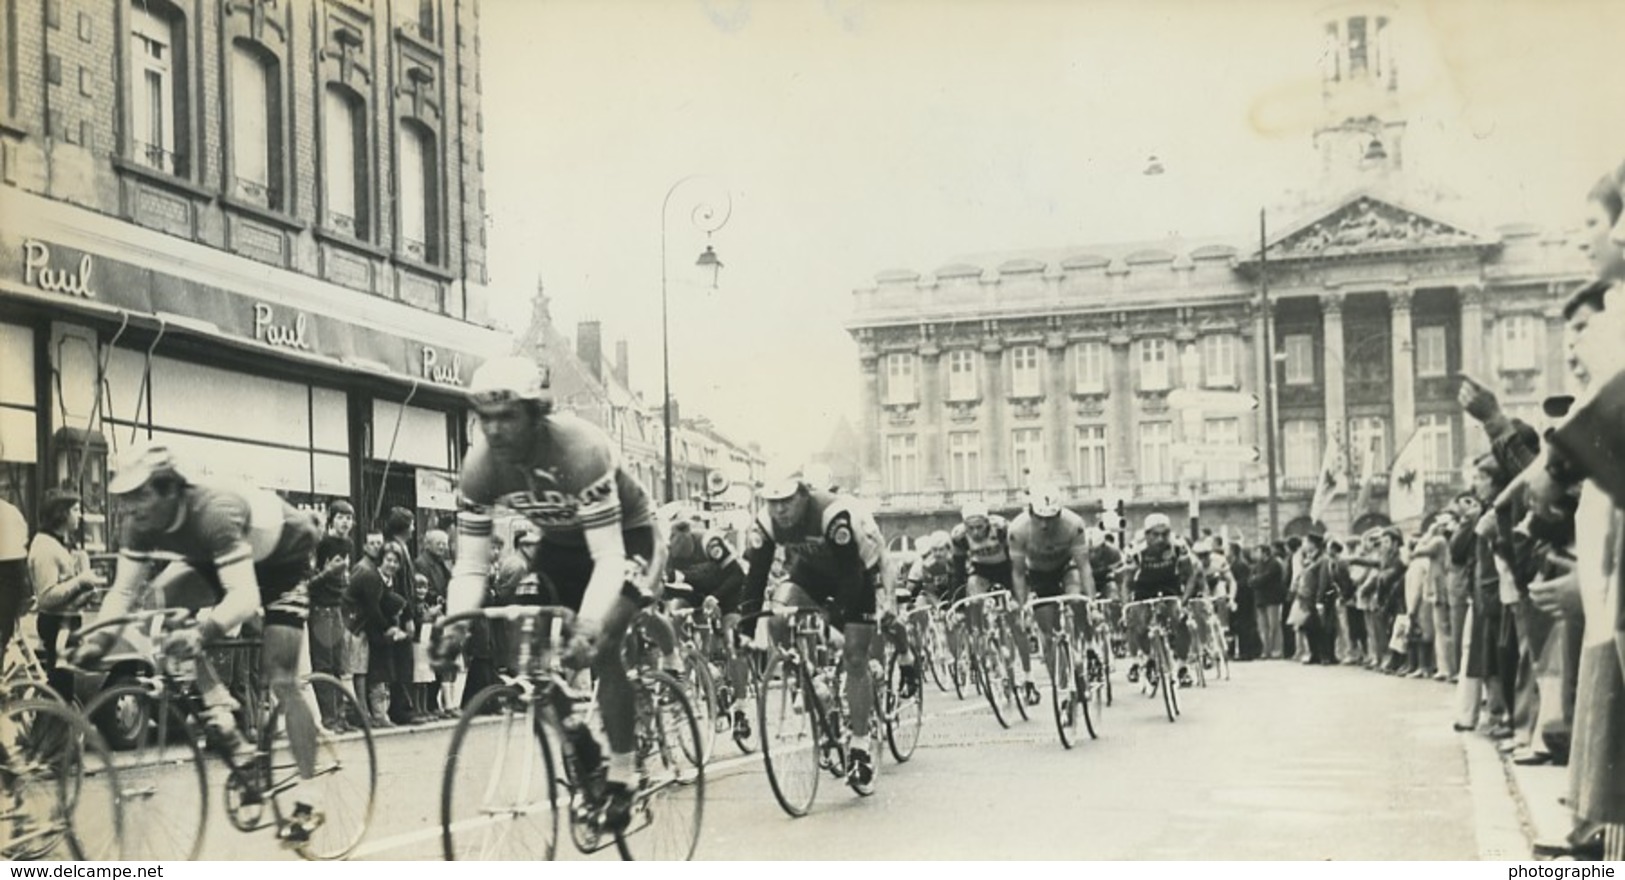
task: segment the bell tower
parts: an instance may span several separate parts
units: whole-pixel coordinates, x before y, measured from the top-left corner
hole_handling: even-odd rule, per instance
[[[1400,77],[1396,5],[1386,0],[1353,0],[1324,8],[1317,17],[1322,47],[1321,64],[1323,119],[1314,132],[1314,144],[1320,156],[1322,191],[1339,193],[1397,175],[1403,168],[1403,137],[1406,125],[1398,97]]]

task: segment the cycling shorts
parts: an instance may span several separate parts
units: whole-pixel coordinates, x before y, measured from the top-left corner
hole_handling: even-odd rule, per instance
[[[553,593],[559,605],[579,611],[596,564],[586,546],[551,544],[544,539],[537,547],[532,562],[532,571],[553,587]],[[627,558],[638,557],[648,562],[655,557],[656,535],[653,526],[647,525],[622,530],[622,538]]]
[[[254,572],[259,591],[260,606],[263,610],[266,625],[304,628],[309,615],[308,593],[304,585],[312,573],[306,559],[254,564]],[[225,589],[220,580],[218,568],[211,562],[178,561],[169,564],[153,581],[152,588],[162,594],[164,605],[172,607],[201,608],[215,606],[224,599]]]
[[[988,589],[1010,589],[1012,582],[1012,563],[1008,560],[996,563],[980,563],[972,562],[970,566],[971,576],[981,578],[988,582]]]
[[[796,589],[828,612],[830,625],[843,631],[847,622],[874,625],[877,621],[877,592],[880,588],[878,569],[868,569],[858,578],[837,578],[809,576],[810,572],[804,571],[802,580],[792,582]]]
[[[1076,567],[1068,566],[1059,570],[1048,571],[1028,569],[1027,580],[1032,595],[1038,598],[1048,598],[1062,595],[1069,584],[1076,585],[1081,583]]]

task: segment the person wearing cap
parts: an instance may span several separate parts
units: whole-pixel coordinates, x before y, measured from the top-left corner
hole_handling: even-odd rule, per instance
[[[603,831],[627,828],[637,785],[634,694],[621,660],[621,644],[639,604],[655,592],[665,566],[665,544],[655,523],[649,493],[621,464],[615,446],[603,431],[578,416],[553,412],[553,395],[546,370],[527,357],[509,356],[489,359],[473,374],[467,391],[480,428],[462,466],[459,487],[462,508],[457,517],[457,546],[446,611],[449,616],[479,608],[486,597],[491,565],[492,509],[501,506],[521,514],[542,531],[532,564],[539,580],[553,584],[561,604],[576,611],[567,658],[589,661],[598,678],[597,701],[603,717],[609,756],[603,800]],[[451,668],[470,632],[463,622],[435,629],[433,659],[440,668]]]
[[[123,526],[114,581],[99,615],[108,620],[129,613],[149,591],[158,594],[164,607],[197,609],[197,626],[172,632],[167,645],[175,653],[198,655],[197,683],[205,709],[204,720],[218,749],[235,750],[243,744],[232,714],[238,705],[201,650],[264,612],[262,667],[284,712],[293,753],[301,775],[308,779],[315,769],[316,722],[308,702],[300,693],[298,669],[308,610],[305,585],[320,532],[313,518],[269,492],[191,477],[177,452],[160,440],[133,445],[121,458],[107,488],[117,501]],[[77,666],[95,665],[119,638],[119,627],[101,629],[85,637],[74,657]],[[161,555],[180,558],[151,578],[152,564]],[[284,828],[290,841],[308,833],[308,829]]]
[[[1040,485],[1029,488],[1026,509],[1016,517],[1010,528],[1010,547],[1012,590],[1018,608],[1026,606],[1030,595],[1042,598],[1070,595],[1094,596],[1095,584],[1091,566],[1087,524],[1081,516],[1063,506],[1061,494],[1055,486]],[[1017,618],[1011,622],[1021,660],[1020,686],[1028,703],[1036,706],[1041,696],[1031,677],[1031,658],[1027,640]],[[1033,609],[1047,663],[1053,657],[1053,635],[1060,614],[1056,605],[1050,604]],[[1080,632],[1089,633],[1089,625],[1086,605],[1079,603],[1074,609]],[[1085,658],[1078,657],[1080,667]]]
[[[909,568],[904,580],[909,602],[923,598],[932,603],[957,599],[953,585],[953,551],[951,539],[946,531],[938,530],[920,541],[920,556]]]
[[[1128,585],[1131,601],[1138,602],[1167,597],[1186,599],[1197,589],[1197,571],[1187,549],[1172,540],[1171,522],[1165,514],[1151,513],[1144,520],[1144,545],[1129,557],[1125,581]],[[1148,618],[1137,613],[1126,615],[1130,650],[1136,656],[1127,673],[1130,683],[1138,680],[1140,667],[1149,651]],[[1177,681],[1180,687],[1189,687],[1193,682],[1186,662],[1191,639],[1189,628],[1179,621],[1163,621],[1169,630],[1172,650],[1178,659]]]
[[[1009,548],[1009,525],[1005,518],[991,512],[985,503],[974,501],[965,504],[961,511],[962,521],[952,529],[949,536],[952,556],[953,593],[962,593],[973,587],[972,596],[994,589],[1009,589],[1011,582]]]
[[[885,590],[888,609],[892,602],[887,581],[885,541],[871,513],[850,499],[807,484],[798,470],[767,479],[760,493],[767,506],[749,532],[746,560],[748,572],[740,611],[750,616],[764,609],[769,575],[777,549],[783,548],[788,579],[774,590],[773,601],[780,606],[804,607],[821,606],[829,612],[831,624],[844,634],[842,663],[848,678],[849,715],[853,736],[846,783],[861,795],[873,794],[875,781],[874,742],[871,727],[874,694],[869,669],[870,648],[880,620],[878,596]],[[886,627],[886,636],[897,648],[905,698],[920,686],[919,675],[901,625]],[[782,624],[763,617],[757,620],[756,637],[759,644],[782,634]]]

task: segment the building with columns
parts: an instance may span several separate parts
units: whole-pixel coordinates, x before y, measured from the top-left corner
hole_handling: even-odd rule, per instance
[[[1173,239],[963,257],[930,271],[888,270],[854,293],[855,311],[848,327],[859,347],[862,380],[861,483],[890,527],[916,534],[956,519],[960,505],[975,498],[1013,512],[1030,482],[1057,483],[1086,514],[1124,499],[1133,522],[1154,509],[1180,520],[1195,509],[1205,526],[1251,537],[1269,533],[1266,455],[1269,422],[1267,400],[1266,370],[1274,370],[1278,524],[1287,533],[1303,530],[1329,445],[1351,487],[1320,516],[1335,534],[1386,520],[1387,472],[1401,446],[1415,435],[1423,458],[1422,474],[1435,504],[1463,485],[1462,462],[1487,445],[1456,403],[1460,372],[1478,377],[1496,390],[1508,411],[1538,426],[1542,398],[1563,391],[1560,302],[1586,276],[1584,258],[1571,238],[1517,223],[1484,228],[1456,219],[1448,203],[1406,175],[1388,5],[1342,4],[1323,13],[1325,120],[1313,137],[1322,159],[1319,193],[1269,217],[1261,253],[1259,229],[1197,241]]]

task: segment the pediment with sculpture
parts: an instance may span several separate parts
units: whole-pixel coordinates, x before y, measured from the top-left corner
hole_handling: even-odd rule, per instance
[[[1270,256],[1275,257],[1310,257],[1368,253],[1399,250],[1470,246],[1489,243],[1472,232],[1368,196],[1363,196],[1350,201],[1331,213],[1287,235],[1270,245]]]

